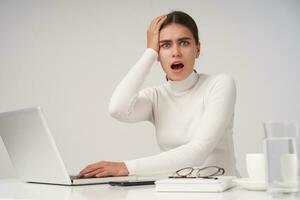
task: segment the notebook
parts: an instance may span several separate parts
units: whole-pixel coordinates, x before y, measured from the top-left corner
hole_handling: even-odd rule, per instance
[[[163,179],[155,181],[155,187],[156,191],[161,192],[222,192],[234,186],[233,182],[232,180],[236,177],[232,176],[219,176],[217,180],[212,179],[194,178],[173,178]]]
[[[0,134],[16,172],[20,179],[26,182],[72,185],[94,184],[105,183],[113,181],[125,181],[148,180],[156,180],[159,178],[153,177],[121,176],[117,177],[95,178],[87,178],[79,179],[68,174],[65,166],[59,152],[46,121],[46,120],[40,107],[35,107],[2,113],[0,113]]]

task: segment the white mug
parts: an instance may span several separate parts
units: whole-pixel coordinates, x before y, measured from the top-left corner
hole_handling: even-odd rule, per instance
[[[251,154],[247,154],[246,157],[246,162],[247,170],[250,180],[257,181],[264,181],[264,183],[266,178],[265,175],[265,157],[263,153],[253,153]]]

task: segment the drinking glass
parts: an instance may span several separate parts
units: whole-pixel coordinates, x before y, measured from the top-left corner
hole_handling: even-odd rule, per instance
[[[271,196],[281,198],[286,195],[298,197],[299,193],[299,138],[299,123],[297,122],[271,121],[267,122],[264,122],[264,129],[265,135],[264,144],[264,148],[266,163],[266,173],[267,189]]]

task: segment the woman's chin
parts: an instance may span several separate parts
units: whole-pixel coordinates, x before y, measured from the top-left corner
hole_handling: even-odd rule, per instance
[[[182,69],[178,70],[173,70],[169,72],[167,76],[168,78],[169,79],[173,81],[181,81],[187,78],[188,76],[188,74]]]
[[[169,79],[173,81],[181,81],[187,78],[187,76],[180,75],[176,75],[172,74],[171,76],[167,76],[168,78]]]

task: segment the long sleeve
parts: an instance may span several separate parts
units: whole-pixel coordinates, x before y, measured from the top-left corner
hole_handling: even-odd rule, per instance
[[[156,51],[149,48],[145,50],[143,55],[135,65],[131,69],[128,73],[120,83],[115,90],[111,98],[109,106],[109,111],[110,115],[117,119],[121,121],[128,122],[148,121],[152,121],[153,118],[152,113],[152,103],[149,97],[151,94],[151,89],[147,89],[140,91],[142,85],[145,79],[158,55]]]
[[[233,119],[236,96],[236,89],[234,81],[232,78],[226,75],[218,75],[212,85],[211,85],[205,98],[204,112],[201,118],[199,125],[193,130],[188,130],[193,132],[193,137],[189,142],[176,148],[163,152],[153,156],[141,158],[142,159],[130,160],[125,162],[131,174],[139,175],[161,173],[169,173],[178,169],[189,166],[201,166],[214,149],[222,137],[226,137],[226,133],[228,128]]]

